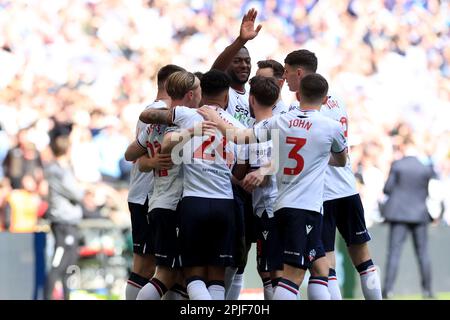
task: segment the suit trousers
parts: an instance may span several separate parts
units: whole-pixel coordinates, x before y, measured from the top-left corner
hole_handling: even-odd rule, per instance
[[[388,293],[392,291],[397,274],[400,258],[404,243],[409,232],[413,235],[413,241],[416,257],[418,261],[421,277],[421,284],[423,292],[431,292],[431,264],[428,249],[428,223],[414,223],[390,222],[390,227],[387,263],[385,273],[384,292]]]

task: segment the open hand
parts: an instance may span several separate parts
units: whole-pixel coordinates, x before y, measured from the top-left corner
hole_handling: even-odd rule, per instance
[[[194,128],[194,135],[199,136],[204,136],[202,135],[210,136],[214,136],[216,133],[217,125],[215,122],[209,121],[204,121],[196,124],[196,125]]]
[[[255,28],[255,20],[257,15],[257,11],[253,8],[252,8],[243,17],[240,29],[240,33],[239,37],[243,40],[246,41],[254,39],[258,34],[262,27],[261,23]]]
[[[197,111],[205,120],[216,123],[220,120],[219,113],[218,115],[217,111],[212,108],[208,106],[203,106],[199,108],[198,107]]]

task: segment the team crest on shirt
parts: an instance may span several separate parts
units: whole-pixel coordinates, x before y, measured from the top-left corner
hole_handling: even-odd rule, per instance
[[[308,259],[310,260],[308,261],[313,261],[315,259],[316,253],[315,249],[312,249],[309,253]]]
[[[156,131],[158,135],[161,135],[163,133],[162,128],[160,124],[151,124],[147,126],[147,134],[149,134],[149,136],[152,132]]]

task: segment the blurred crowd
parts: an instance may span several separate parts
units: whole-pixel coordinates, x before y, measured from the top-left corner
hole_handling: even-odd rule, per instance
[[[254,67],[259,59],[274,58],[282,63],[287,52],[302,48],[314,51],[319,59],[319,71],[330,80],[332,92],[346,105],[350,119],[349,130],[352,163],[357,175],[369,225],[381,221],[377,204],[384,200],[382,190],[392,161],[400,157],[405,139],[413,139],[420,147],[426,161],[435,166],[439,179],[433,183],[434,215],[443,215],[442,203],[447,202],[447,213],[450,209],[450,133],[448,123],[450,115],[450,2],[437,0],[252,0],[58,0],[0,0],[0,164],[0,228],[16,231],[28,230],[46,214],[48,189],[42,169],[51,159],[49,131],[57,124],[66,124],[71,127],[71,161],[77,178],[87,191],[84,198],[85,217],[105,217],[124,227],[130,224],[126,199],[130,165],[122,158],[128,143],[133,140],[136,121],[145,103],[151,102],[156,94],[156,73],[161,66],[172,62],[192,71],[206,71],[220,52],[237,36],[242,15],[252,6],[259,10],[258,21],[264,26],[258,37],[248,44]],[[284,87],[283,97],[288,104],[294,97]],[[13,213],[7,221],[2,221],[6,209]],[[444,213],[444,221],[450,225],[450,214]]]

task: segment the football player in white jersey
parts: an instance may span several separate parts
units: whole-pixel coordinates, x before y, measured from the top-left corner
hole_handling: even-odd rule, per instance
[[[229,102],[226,111],[248,128],[252,127],[255,121],[250,109],[248,100],[249,98],[247,83],[251,72],[251,58],[245,44],[257,36],[262,27],[261,25],[255,26],[255,22],[258,12],[254,9],[250,9],[244,16],[241,23],[239,35],[232,44],[227,47],[217,58],[213,64],[212,69],[216,69],[226,71],[231,78],[231,86],[229,90]],[[238,228],[244,236],[245,240],[238,252],[239,252],[235,267],[227,269],[226,285],[227,287],[227,299],[232,300],[237,300],[243,285],[243,275],[251,243],[255,241],[255,237],[252,208],[252,203],[250,194],[246,193],[240,186],[234,185],[233,189],[234,191],[236,204],[240,209],[237,213]]]
[[[267,60],[257,61],[258,69],[256,72],[256,76],[272,77],[276,79],[276,82],[280,89],[280,93],[274,106],[272,106],[271,115],[287,112],[288,108],[281,99],[281,90],[284,84],[284,68],[282,64],[274,60]],[[260,267],[259,272],[264,285],[265,299],[270,299],[274,288],[280,278],[272,273],[272,277],[269,272],[262,272]],[[247,221],[251,221],[251,223],[255,225],[254,231],[255,235],[253,240],[255,240],[257,245],[257,253],[262,251],[262,247],[261,243],[268,241],[266,236],[263,240],[260,236],[262,232],[267,232],[267,230],[261,231],[262,226],[261,219],[255,219],[251,220],[247,218]],[[254,183],[262,183],[263,177],[259,172],[259,170],[253,170],[248,173],[242,183],[242,184],[247,192],[251,192],[248,188],[251,188]],[[262,118],[263,117],[270,112],[263,107],[260,111]],[[253,117],[256,112],[251,105],[250,110]],[[270,197],[271,192],[265,190],[264,192],[266,196]],[[258,197],[260,191],[256,191],[256,195],[252,193],[252,197]],[[255,199],[252,200],[253,210],[255,207]],[[258,261],[262,261],[264,258],[257,257]],[[269,223],[263,225],[270,227]],[[255,167],[253,163],[251,167]],[[251,145],[249,150],[252,150]]]
[[[213,64],[212,69],[216,69],[226,71],[231,78],[231,86],[229,94],[229,102],[226,110],[234,117],[247,127],[251,127],[254,123],[254,119],[251,115],[248,100],[248,90],[246,87],[251,71],[251,60],[248,49],[244,46],[248,41],[254,39],[258,34],[262,27],[260,24],[255,29],[255,20],[258,12],[254,9],[250,9],[243,17],[240,29],[240,34],[233,43],[226,48],[217,58]]]
[[[281,90],[283,86],[285,81],[284,76],[284,68],[282,64],[274,60],[270,59],[266,60],[258,61],[257,66],[258,64],[258,69],[256,72],[256,76],[272,77],[275,78],[280,89],[280,93],[275,105],[273,107],[273,115],[279,114],[283,112],[288,112],[288,107],[283,101],[281,95]]]
[[[230,177],[230,172],[228,155],[233,155],[234,150],[230,150],[229,144],[224,144],[222,138],[196,137],[193,142],[184,144],[182,149],[184,158],[183,200],[180,210],[182,212],[180,226],[181,262],[183,266],[190,299],[224,299],[223,277],[224,267],[233,261],[234,223],[233,204]],[[146,122],[175,124],[182,128],[191,128],[198,122],[202,122],[203,118],[194,110],[182,106],[169,110],[147,110],[141,114],[140,119]],[[202,86],[209,82],[209,88],[205,89],[204,101],[225,108],[228,101],[229,77],[224,73],[216,70],[208,72]],[[166,135],[163,144],[163,148],[179,148],[179,138],[185,139],[184,133],[172,132]],[[223,116],[236,125],[242,125],[237,121],[221,109]],[[210,78],[219,72],[222,76],[222,81],[215,80]],[[206,288],[206,279],[212,280]],[[208,265],[210,265],[209,272],[205,272]],[[173,154],[179,154],[174,150]],[[216,161],[211,161],[213,157]],[[191,137],[190,133],[187,138]]]
[[[149,209],[149,215],[152,227],[152,236],[156,266],[155,274],[149,282],[142,288],[137,297],[138,300],[159,300],[165,295],[168,289],[172,289],[178,279],[179,255],[178,235],[179,231],[178,221],[179,217],[178,204],[181,197],[183,187],[181,165],[174,165],[167,168],[154,169],[154,191],[148,203]],[[184,105],[197,108],[201,98],[201,90],[199,81],[193,74],[186,71],[178,71],[169,76],[166,83],[166,90],[172,101],[169,108],[173,108],[178,105]],[[148,152],[151,157],[155,157],[160,148],[162,154],[167,152],[162,144],[164,136],[168,125],[160,124],[149,124],[146,129],[141,133],[136,142],[129,146],[126,154],[128,159],[134,159],[142,155],[142,152]]]
[[[235,138],[238,143],[248,143],[257,137],[258,142],[266,141],[278,133],[279,147],[279,169],[277,173],[277,181],[278,193],[274,209],[275,220],[279,237],[280,251],[283,255],[283,278],[279,281],[273,296],[273,300],[295,300],[306,270],[313,261],[327,260],[323,252],[321,257],[317,250],[321,243],[320,232],[321,212],[325,173],[329,163],[338,166],[344,166],[347,158],[347,145],[341,126],[336,122],[323,116],[319,112],[322,103],[326,102],[328,86],[327,81],[321,76],[317,74],[311,74],[302,79],[297,96],[302,105],[302,110],[298,109],[291,112],[275,116],[256,125],[254,129],[241,130],[231,127],[219,119],[215,113],[202,108],[198,111],[207,119],[216,122],[220,130],[227,133],[227,137]],[[322,289],[322,299],[330,298],[329,289],[325,285]],[[328,271],[323,269],[323,274],[319,274],[326,284]]]
[[[247,174],[242,183],[244,189],[252,193],[253,211],[256,217],[255,222],[257,254],[257,268],[263,283],[265,300],[271,300],[273,296],[274,288],[279,280],[282,276],[283,263],[281,257],[277,250],[279,246],[276,242],[277,239],[274,218],[273,209],[277,193],[276,176],[267,174],[268,167],[272,166],[272,152],[273,148],[272,141],[268,141],[257,144],[253,144],[249,145],[249,162],[252,170]],[[275,112],[274,107],[279,99],[277,95],[276,85],[281,89],[279,78],[271,77],[273,64],[269,62],[258,63],[259,68],[255,77],[250,80],[250,94],[256,98],[251,100],[251,108],[254,112],[257,123],[272,117]],[[279,63],[277,76],[282,78],[283,72],[283,67]],[[272,86],[265,85],[265,81],[272,81]],[[262,79],[262,77],[269,78],[268,80]],[[258,72],[264,74],[258,76]]]
[[[147,197],[153,193],[153,172],[141,172],[138,167],[140,163],[148,162],[146,154],[137,160],[138,161],[133,163],[131,171],[128,198],[128,204],[130,212],[133,243],[133,262],[132,271],[126,285],[126,292],[125,296],[127,300],[135,300],[140,289],[147,284],[148,280],[153,276],[155,267],[153,252],[150,239],[151,235],[150,226],[147,219],[148,212]],[[175,65],[166,65],[159,70],[157,76],[157,85],[158,89],[155,101],[145,108],[164,108],[170,104],[171,100],[165,89],[165,83],[168,77],[173,73],[184,69]],[[149,161],[156,161],[153,166],[161,166],[170,161],[170,154],[164,155],[160,155]],[[136,127],[136,137],[146,128],[146,124],[138,120]]]
[[[192,300],[201,299],[208,299],[221,300],[225,299],[225,267],[232,265],[234,258],[235,236],[235,221],[233,193],[231,183],[232,169],[238,153],[234,144],[227,142],[220,132],[208,137],[195,137],[183,146],[183,153],[184,187],[181,205],[180,235],[181,251],[181,258],[189,295]],[[230,80],[227,74],[218,70],[211,70],[203,75],[201,80],[202,96],[202,103],[213,109],[217,109],[221,117],[226,121],[244,129],[245,127],[225,111],[228,101],[228,92]],[[176,107],[173,111],[173,123],[181,128],[188,128],[204,120],[195,110],[184,107]],[[241,160],[246,160],[244,155]],[[242,179],[243,175],[237,178]]]
[[[326,177],[324,195],[324,208],[322,240],[330,266],[329,275],[329,288],[332,299],[342,300],[335,271],[336,266],[334,251],[335,233],[337,227],[347,244],[349,254],[355,267],[360,274],[362,290],[365,298],[377,300],[381,299],[381,287],[378,272],[370,256],[367,243],[370,239],[365,223],[363,207],[358,193],[356,189],[355,179],[351,169],[351,165],[349,160],[347,165],[343,168],[329,167]],[[318,62],[314,53],[307,50],[297,50],[288,54],[285,60],[285,78],[291,91],[295,91],[302,78],[306,75],[316,72]],[[321,108],[321,113],[330,118],[340,123],[347,138],[348,124],[348,118],[345,110],[334,97],[329,96],[326,103]],[[308,294],[315,298],[315,287],[321,283],[310,282],[314,285],[308,289]],[[295,105],[290,107],[290,111],[299,107]],[[313,267],[312,274],[317,273]]]

